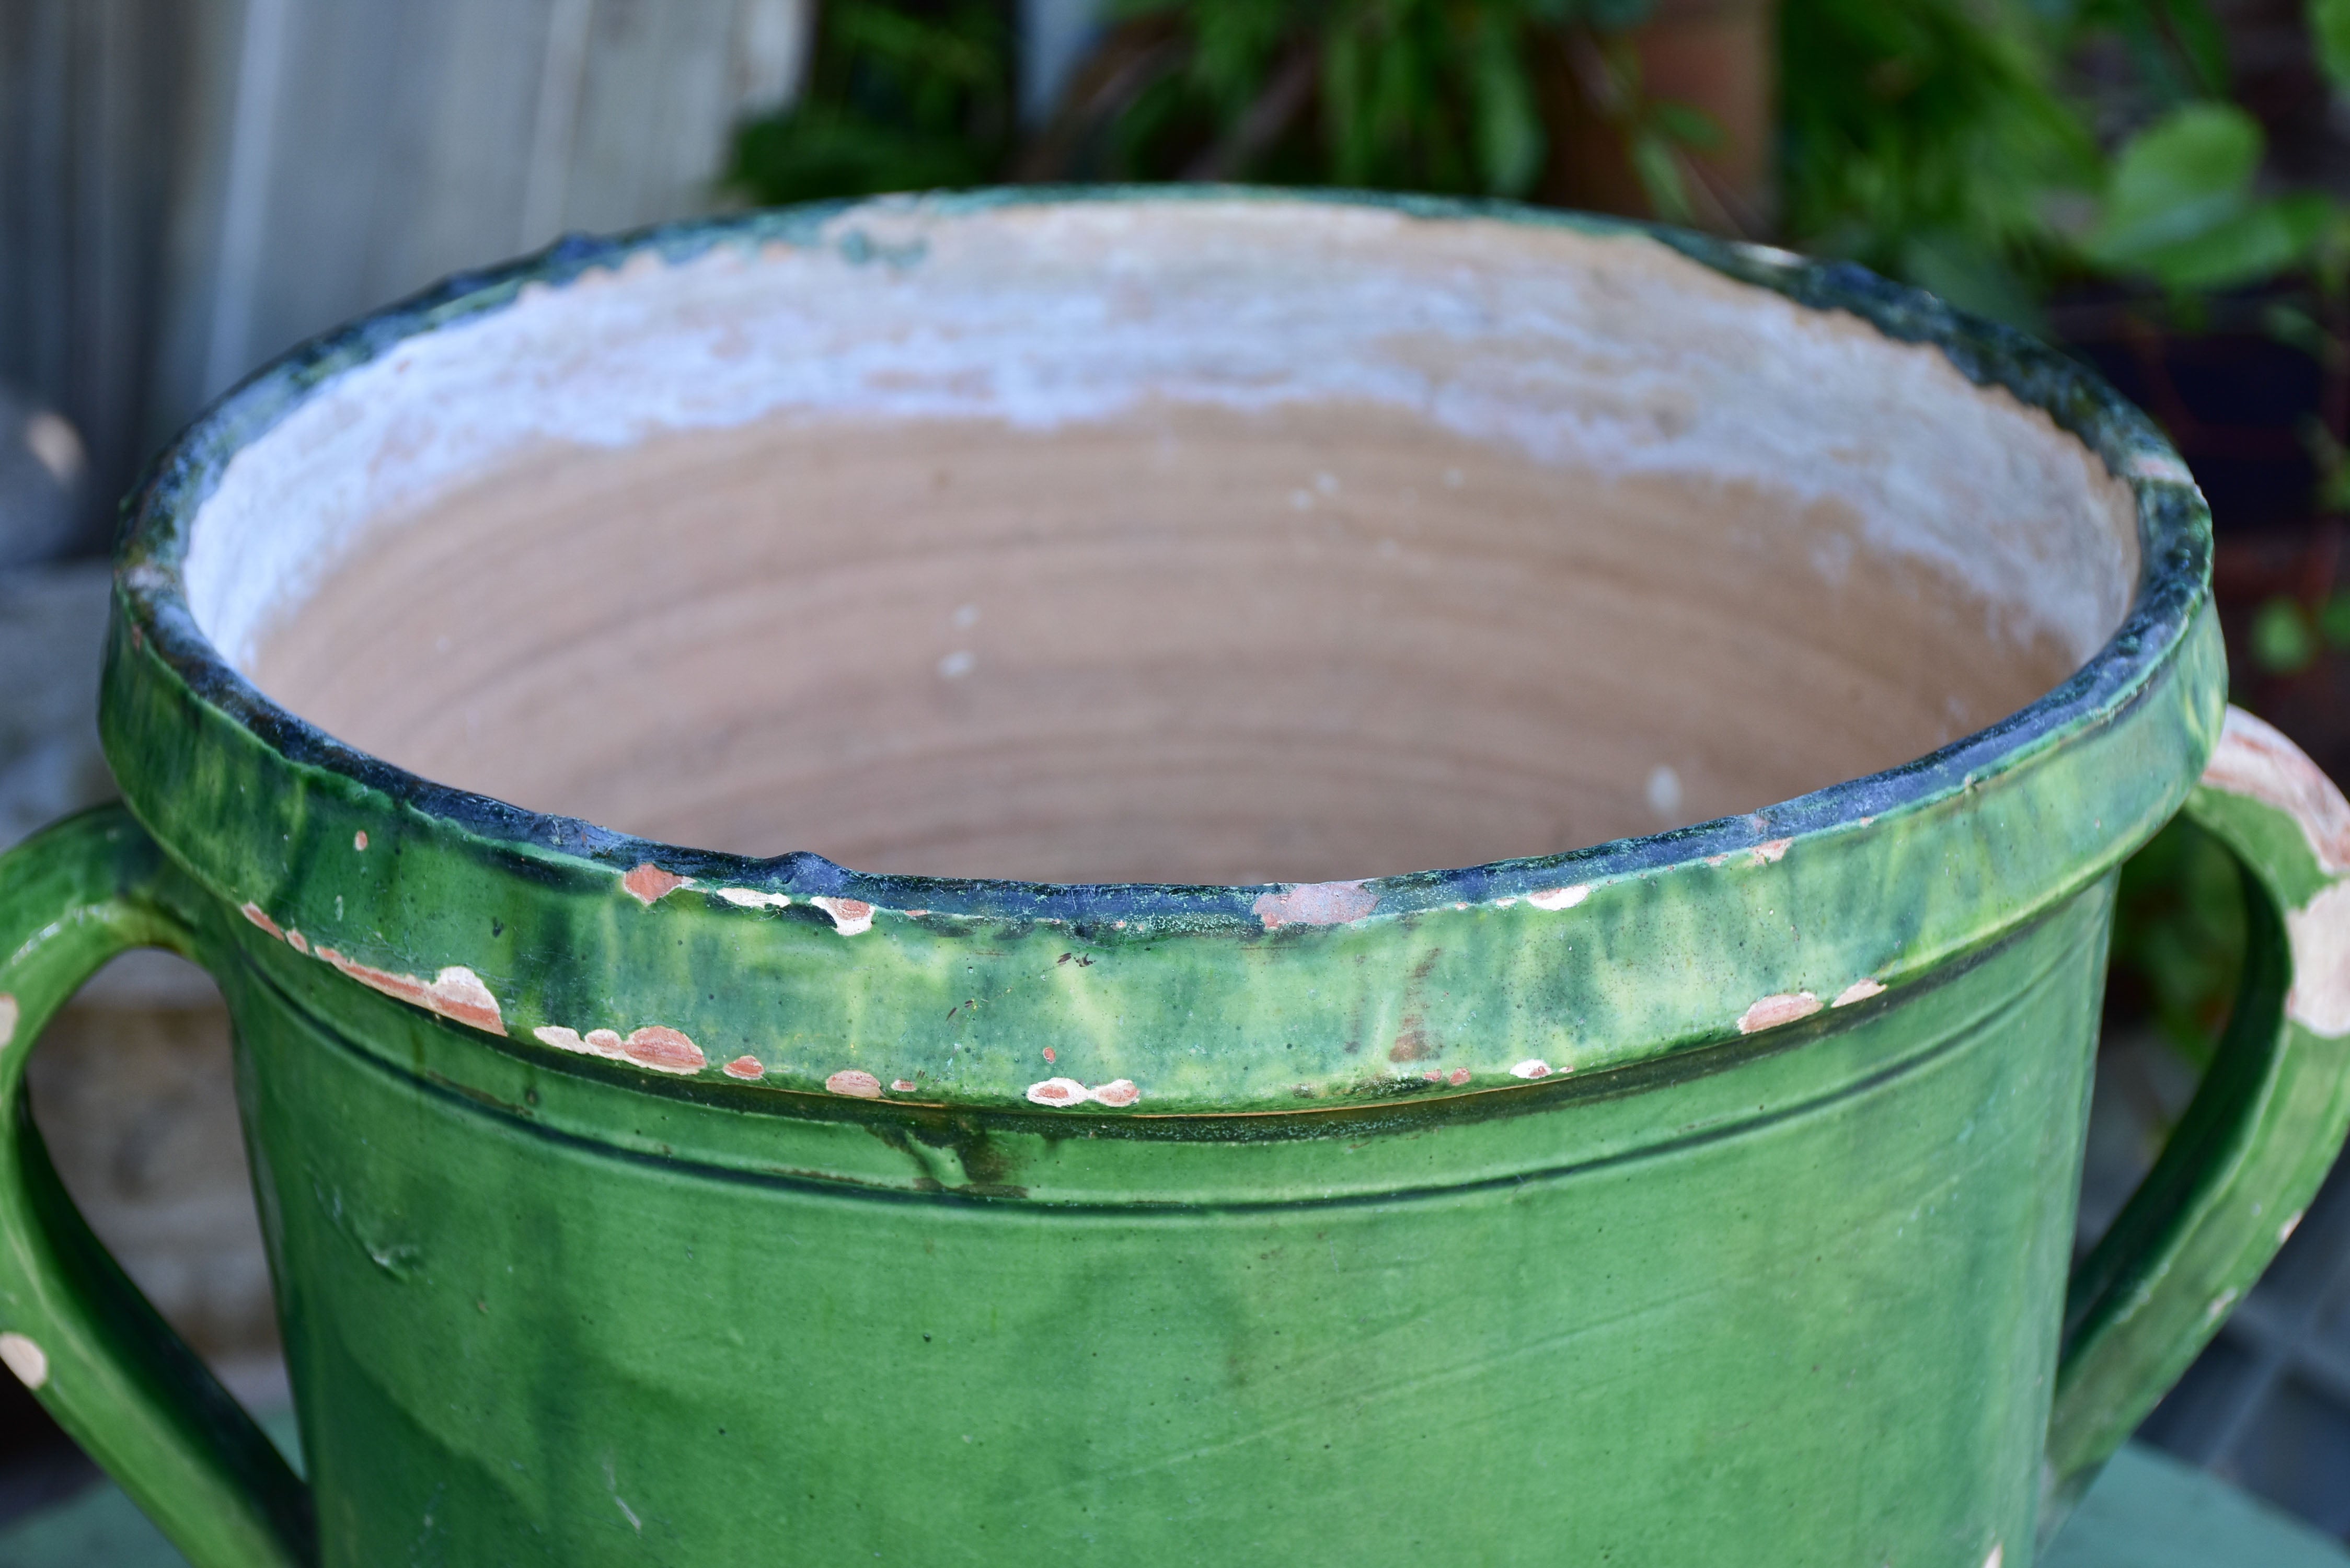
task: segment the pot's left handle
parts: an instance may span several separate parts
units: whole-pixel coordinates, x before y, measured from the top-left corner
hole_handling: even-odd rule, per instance
[[[162,1319],[94,1237],[61,1186],[32,1120],[24,1075],[32,1044],[47,1020],[108,960],[133,947],[160,947],[196,959],[197,894],[125,810],[109,805],[56,825],[0,857],[0,1359],[199,1568],[298,1568],[316,1560],[311,1497],[268,1438]]]

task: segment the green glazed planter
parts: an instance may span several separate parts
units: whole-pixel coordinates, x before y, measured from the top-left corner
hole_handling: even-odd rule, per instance
[[[234,392],[180,440],[130,504],[100,720],[126,805],[63,823],[1,859],[0,1355],[197,1563],[2022,1564],[2290,1233],[2350,1117],[2350,806],[2281,736],[2226,708],[2202,499],[2148,422],[2063,357],[1847,266],[1506,206],[1213,192],[993,194],[799,210],[583,242],[451,284],[298,351]],[[26,1105],[22,1066],[43,1022],[110,955],[144,944],[204,963],[237,1022],[239,1091],[308,1465],[301,1481],[94,1243],[52,1174]],[[2221,1057],[2142,1192],[2080,1268],[2068,1259],[2116,867],[2182,805],[2241,859],[2256,940]],[[884,750],[777,808],[793,836],[881,870],[669,844],[594,791],[620,774],[685,790],[734,767],[661,672],[704,656],[760,693],[818,670],[837,708],[794,708],[779,754],[828,768],[873,712],[986,738],[1032,686],[1052,722],[900,789]],[[753,625],[663,595],[671,518],[594,504],[607,464],[753,440],[792,450],[710,514],[785,504],[880,437],[847,504],[769,540],[877,574]],[[484,474],[515,508],[577,489],[567,529],[508,552],[486,524],[395,569],[366,553]],[[1019,618],[937,600],[922,643],[889,595],[990,529]],[[1550,722],[1500,723],[1407,777],[1408,745],[1312,753],[1380,731],[1393,692],[1425,691],[1395,734],[1466,733],[1492,711],[1602,715],[1554,754]],[[954,811],[990,788],[1027,848],[887,849],[911,800]],[[1902,691],[1972,691],[1977,667],[2053,670],[1990,712],[1866,696],[1898,664]],[[386,709],[330,695],[425,691],[407,739],[361,751]],[[506,638],[551,674],[486,716]],[[532,585],[603,572],[642,591],[576,608]],[[1273,452],[1279,489],[1189,492]],[[1080,505],[1038,464],[1106,451]],[[1522,833],[1515,803],[1568,797],[1607,805]],[[955,500],[1006,464],[1035,509]],[[1113,558],[1097,517],[1161,505]],[[333,603],[309,654],[282,654],[304,605]],[[1219,722],[1262,698],[1273,716],[1224,753]],[[1609,535],[1576,519],[1678,495]],[[1789,652],[1851,638],[1830,679]],[[1604,694],[1647,664],[1685,681]]]

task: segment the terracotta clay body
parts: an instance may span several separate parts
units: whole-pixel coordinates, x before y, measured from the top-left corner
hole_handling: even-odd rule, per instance
[[[922,372],[961,388],[972,417],[937,418],[929,400],[825,387],[747,423],[658,431],[621,445],[531,437],[471,462],[425,499],[364,512],[323,545],[324,580],[271,608],[249,670],[265,691],[342,739],[432,778],[656,838],[760,856],[809,848],[861,869],[1071,881],[1256,882],[1390,874],[1543,854],[1743,812],[1919,756],[2024,705],[2070,674],[2117,621],[2136,566],[2129,493],[2036,410],[1973,388],[1932,348],[1889,343],[1856,321],[1809,323],[1799,366],[1752,365],[1793,335],[1768,306],[1702,323],[1720,331],[1635,381],[1610,362],[1671,324],[1639,317],[1720,294],[1721,280],[1664,249],[1492,222],[1421,234],[1380,214],[1346,213],[1326,243],[1367,275],[1357,295],[1413,295],[1429,317],[1522,296],[1558,312],[1549,387],[1492,430],[1343,387],[1452,376],[1492,397],[1515,389],[1528,345],[1504,329],[1401,339],[1379,322],[1308,321],[1299,349],[1341,364],[1235,408],[1267,373],[1185,338],[1232,280],[1180,276],[1129,312],[1133,345],[1095,352],[1085,387],[1046,400],[1000,387],[1006,360],[1072,354],[1072,325],[1048,311],[931,348]],[[1731,409],[1789,396],[1791,373],[1853,418],[1840,438],[1780,451],[1787,431],[1749,418],[1742,452],[1707,444]],[[930,258],[985,279],[1045,248],[1106,242],[1044,212]],[[1914,408],[1872,406],[1885,381],[1979,405],[1972,421],[1917,450]],[[2026,510],[1965,517],[1922,550],[1905,512],[2009,502],[2026,485]],[[1191,215],[1213,239],[1243,254],[1264,213],[1207,210]],[[2020,570],[2088,590],[2085,605],[1984,591]],[[722,255],[695,264],[727,308],[783,314],[788,292],[735,304]],[[1252,264],[1277,288],[1295,280],[1261,248]],[[899,330],[953,330],[909,303]],[[595,312],[594,294],[534,308]]]

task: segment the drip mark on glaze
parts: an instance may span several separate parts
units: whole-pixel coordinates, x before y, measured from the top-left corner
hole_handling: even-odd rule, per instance
[[[549,1025],[534,1029],[534,1034],[542,1044],[572,1053],[625,1061],[651,1070],[678,1075],[698,1074],[706,1064],[706,1057],[698,1045],[680,1031],[659,1025],[638,1028],[624,1039],[613,1029],[598,1029],[582,1035],[571,1028]]]
[[[1548,911],[1560,911],[1578,906],[1590,895],[1590,885],[1576,885],[1533,892],[1526,896],[1526,901],[1535,908]]]
[[[1349,923],[1372,914],[1379,898],[1359,880],[1295,885],[1281,892],[1267,892],[1257,897],[1251,909],[1268,931],[1287,925],[1327,926]]]
[[[669,872],[648,861],[639,865],[621,877],[621,884],[624,890],[648,907],[676,889],[691,885],[693,879]]]
[[[1737,1026],[1742,1035],[1800,1020],[1820,1011],[1822,1005],[1817,997],[1809,992],[1766,996],[1756,1001],[1738,1018]]]
[[[838,934],[847,938],[870,929],[874,907],[866,901],[816,895],[806,901],[824,910],[831,919]]]

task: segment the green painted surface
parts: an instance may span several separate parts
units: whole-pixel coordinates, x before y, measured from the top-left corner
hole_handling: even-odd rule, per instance
[[[2224,1484],[2149,1449],[2131,1444],[2116,1455],[2043,1556],[2046,1568],[2345,1568],[2350,1559],[2335,1543]],[[102,1482],[78,1497],[0,1533],[0,1568],[181,1568],[187,1562],[119,1489]]]
[[[213,969],[237,1020],[240,1093],[311,1474],[306,1488],[105,1260],[62,1198],[23,1107],[21,1047],[0,1052],[0,1331],[51,1408],[197,1563],[2022,1563],[2274,1251],[2350,1120],[2350,1052],[2285,1012],[2288,991],[2344,963],[2330,929],[2287,949],[2283,923],[2343,879],[2290,798],[2194,785],[2220,735],[2224,671],[2208,596],[2209,519],[2144,421],[2054,356],[1856,275],[1677,239],[1736,275],[1938,345],[1971,375],[2040,403],[2137,486],[2147,574],[2128,622],[2079,676],[2011,721],[1908,767],[1732,820],[1560,857],[1316,889],[1031,887],[860,876],[806,856],[757,863],[647,843],[442,790],[345,750],[266,703],[196,638],[175,577],[185,520],[228,454],[339,364],[512,296],[515,275],[402,310],[298,357],[224,403],[160,469],[125,552],[101,724],[129,805],[64,825],[0,860],[0,986],[22,1009],[18,1046],[100,961],[125,945],[172,946]],[[2066,1266],[2115,867],[2183,802],[2246,859],[2259,942],[2238,1023],[2181,1138],[2077,1279]],[[645,241],[667,248],[836,231],[760,217]],[[627,254],[625,244],[534,263],[557,284]],[[608,1060],[562,1048],[565,1032],[608,1031]],[[756,910],[712,896],[728,886],[789,898]],[[1087,1104],[1040,1105],[1037,1084],[1081,1084]],[[1339,899],[1325,924],[1263,918]]]

